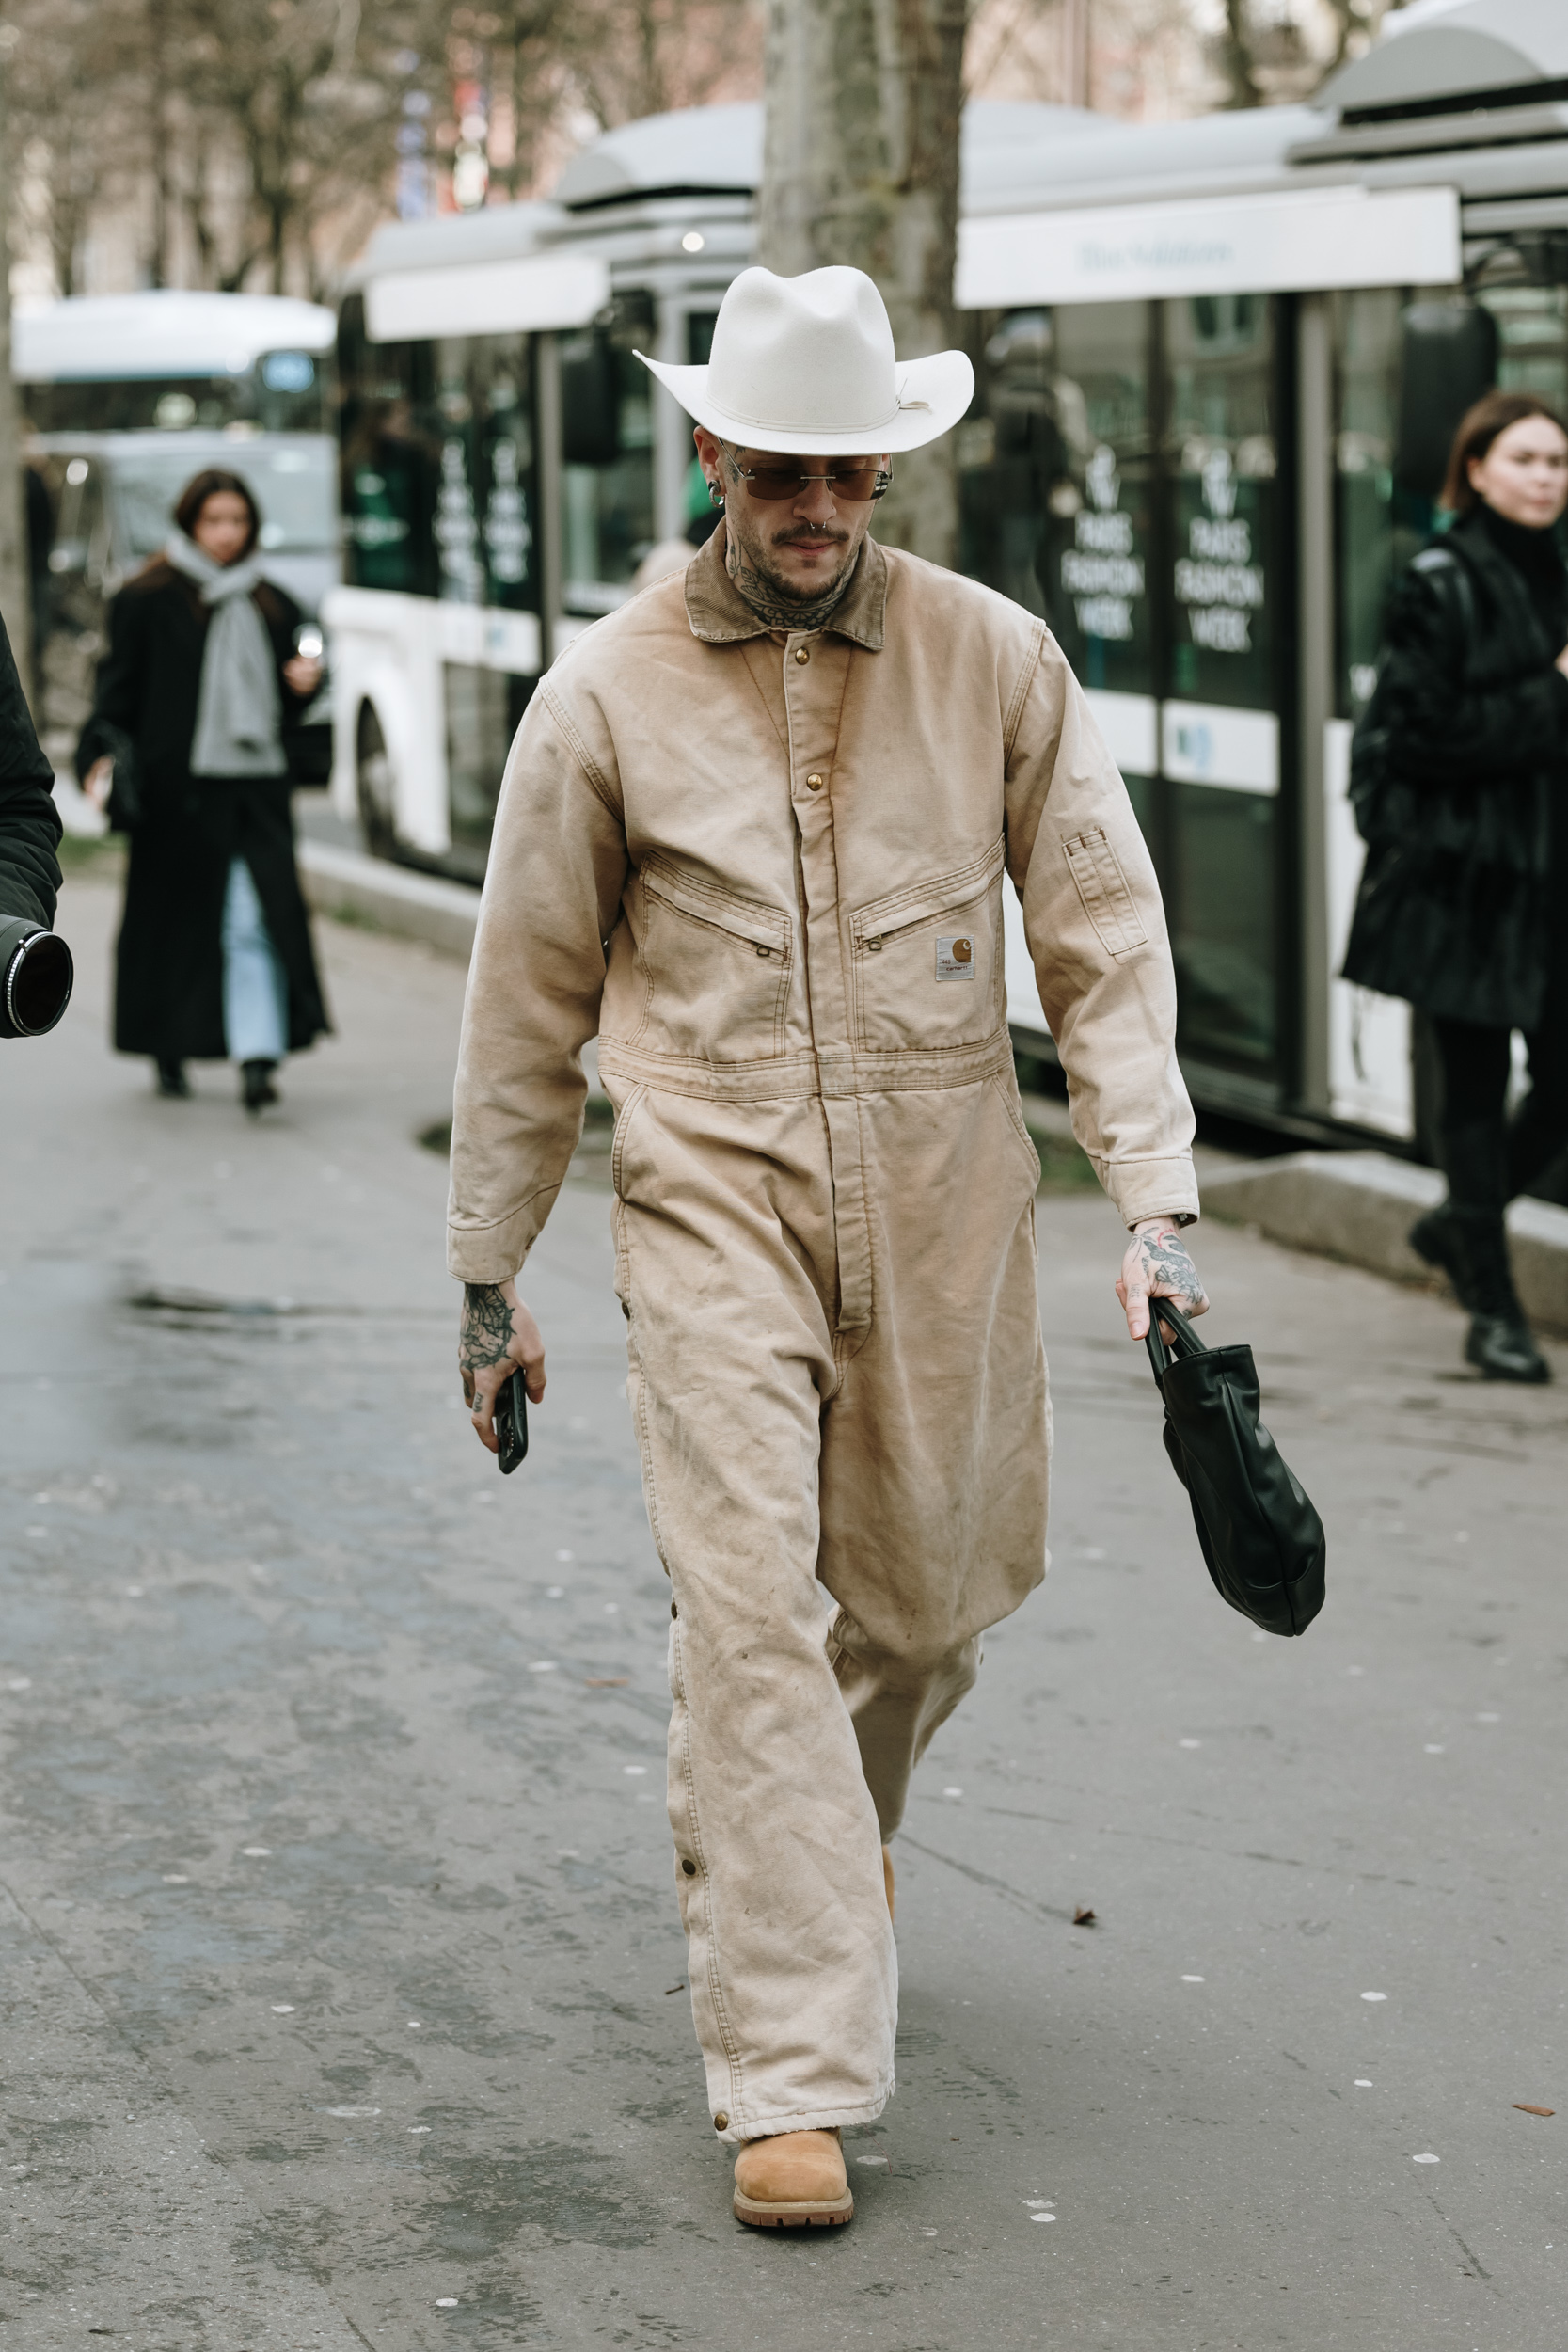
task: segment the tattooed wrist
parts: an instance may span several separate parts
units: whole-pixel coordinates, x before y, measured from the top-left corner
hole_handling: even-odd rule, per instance
[[[459,1346],[459,1365],[466,1374],[486,1370],[508,1359],[512,1336],[512,1311],[501,1285],[465,1283]]]

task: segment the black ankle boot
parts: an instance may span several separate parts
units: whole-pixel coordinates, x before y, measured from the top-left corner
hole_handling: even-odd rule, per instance
[[[1489,1378],[1536,1385],[1551,1379],[1550,1368],[1537,1348],[1513,1285],[1502,1216],[1457,1209],[1451,1215],[1472,1319],[1465,1348],[1465,1359]]]
[[[1410,1230],[1407,1237],[1410,1248],[1424,1261],[1446,1275],[1460,1304],[1469,1311],[1476,1311],[1471,1298],[1467,1294],[1467,1277],[1450,1202],[1446,1201],[1421,1216]]]
[[[170,1099],[185,1099],[189,1097],[191,1089],[182,1062],[177,1059],[159,1058],[156,1063],[156,1090],[160,1097]]]
[[[277,1104],[281,1098],[271,1080],[277,1064],[268,1059],[250,1059],[241,1065],[242,1101],[247,1112],[256,1116],[266,1106]]]

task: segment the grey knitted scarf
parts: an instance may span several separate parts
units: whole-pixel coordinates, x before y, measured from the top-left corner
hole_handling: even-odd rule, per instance
[[[198,586],[203,602],[212,609],[202,663],[191,766],[193,774],[216,778],[280,775],[288,771],[281,740],[281,713],[275,651],[268,629],[251,596],[264,575],[256,553],[236,564],[221,567],[186,535],[176,530],[164,548],[167,562]]]

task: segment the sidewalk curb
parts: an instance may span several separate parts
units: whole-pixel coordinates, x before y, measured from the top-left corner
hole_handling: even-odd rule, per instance
[[[306,837],[298,841],[298,861],[305,896],[315,912],[399,936],[422,940],[438,950],[467,961],[471,954],[481,896],[474,888]]]
[[[1410,1249],[1405,1236],[1414,1219],[1443,1199],[1446,1187],[1439,1173],[1372,1151],[1343,1152],[1303,1152],[1211,1177],[1201,1186],[1205,1215],[1255,1228],[1275,1241],[1362,1266],[1396,1280],[1432,1284],[1434,1272]],[[1516,1286],[1531,1321],[1553,1333],[1568,1334],[1568,1208],[1523,1199],[1510,1205],[1507,1219]]]

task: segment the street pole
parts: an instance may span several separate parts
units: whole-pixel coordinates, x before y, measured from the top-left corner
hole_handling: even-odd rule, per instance
[[[899,358],[913,359],[958,342],[953,289],[958,196],[958,145],[966,0],[908,0],[896,10],[877,0],[769,0],[766,60],[766,135],[758,259],[784,276],[834,263],[854,265],[873,276],[886,302]],[[949,433],[928,448],[896,457],[894,490],[878,511],[877,536],[945,565],[957,559],[958,508],[955,437]]]
[[[9,63],[18,36],[13,26],[0,26],[0,607],[24,693],[33,704],[30,577],[22,491],[20,437],[11,367],[10,306],[10,231],[14,197],[8,115]]]

